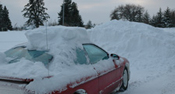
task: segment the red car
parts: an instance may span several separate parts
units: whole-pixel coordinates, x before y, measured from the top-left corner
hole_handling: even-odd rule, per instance
[[[122,91],[127,89],[128,85],[129,77],[130,73],[129,72],[129,63],[127,59],[117,56],[119,55],[113,54],[109,55],[106,51],[94,44],[83,44],[83,46],[90,60],[90,62],[100,63],[102,62],[98,62],[96,61],[103,60],[104,60],[112,58],[110,63],[114,64],[113,65],[113,66],[105,68],[103,71],[99,71],[95,69],[99,69],[94,66],[94,70],[98,71],[97,72],[97,76],[96,76],[92,79],[87,79],[91,77],[88,77],[86,78],[85,82],[81,83],[80,81],[81,84],[73,88],[68,88],[67,90],[60,93],[58,92],[52,93],[55,94],[108,94],[114,91],[122,90]],[[92,64],[93,67],[93,63]]]
[[[128,82],[130,77],[130,73],[129,62],[126,58],[121,57],[116,54],[110,54],[98,46],[94,44],[90,43],[84,43],[86,44],[82,44],[83,49],[77,48],[76,49],[76,55],[77,57],[75,61],[75,64],[80,65],[89,66],[93,67],[91,71],[94,71],[94,74],[81,78],[79,78],[80,80],[66,84],[66,89],[62,90],[59,89],[59,88],[47,93],[50,94],[107,94],[121,90],[122,91],[126,90],[128,87]],[[50,55],[47,51],[28,50],[25,46],[20,46],[11,49],[5,52],[6,56],[8,57],[12,57],[12,53],[17,53],[13,55],[22,56],[19,54],[23,54],[23,57],[16,58],[8,62],[11,63],[15,63],[18,59],[25,58],[29,60],[34,60],[34,59],[43,62],[46,66],[48,62],[49,63],[52,63],[54,56]],[[2,84],[6,87],[14,87],[17,89],[12,89],[10,93],[10,91],[6,94],[23,94],[21,93],[30,94],[36,94],[38,93],[34,91],[27,88],[25,87],[29,84],[35,80],[36,79],[24,79],[9,77],[0,77],[0,83],[8,83],[6,84]],[[29,57],[24,55],[24,51],[29,53],[26,55],[31,55],[32,58],[26,58]],[[55,76],[48,76],[43,78],[51,79],[51,78]],[[6,92],[1,87],[0,85],[0,92]],[[48,57],[46,60],[45,57],[42,57],[43,55]],[[41,58],[37,59],[39,58],[36,59],[36,56]],[[89,70],[91,69],[87,69],[87,73]]]

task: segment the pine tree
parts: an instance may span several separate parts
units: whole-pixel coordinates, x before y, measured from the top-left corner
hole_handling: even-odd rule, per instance
[[[171,16],[173,27],[175,27],[175,11],[172,11],[171,14]]]
[[[153,16],[151,20],[150,19],[150,23],[151,25],[156,27],[158,22],[157,20],[157,16]]]
[[[3,26],[3,14],[2,16],[3,12],[2,4],[0,4],[0,31],[4,31],[2,30]]]
[[[5,5],[3,9],[3,7],[0,3],[0,31],[3,31],[12,30],[12,27],[11,22],[9,18],[9,13]]]
[[[161,9],[160,7],[158,14],[157,12],[157,16],[156,27],[164,27],[163,16]]]
[[[64,0],[64,4],[62,4],[60,13],[58,14],[59,18],[59,25],[74,26],[78,26],[83,27],[83,22],[81,16],[79,14],[78,7],[77,9],[77,4],[76,3],[71,1],[72,0]],[[63,8],[64,10],[64,25],[63,22]]]
[[[168,7],[164,13],[164,19],[163,17],[164,27],[172,27],[173,25],[171,17],[170,9]]]
[[[60,13],[58,13],[59,17],[59,22],[58,20],[60,26],[61,25],[67,25],[65,26],[69,25],[70,21],[71,21],[70,16],[71,18],[70,13],[69,9],[71,8],[71,2],[73,1],[69,0],[64,0],[64,4],[62,4]],[[63,21],[63,9],[64,11],[64,24]]]
[[[150,24],[150,16],[148,12],[146,11],[143,16],[143,22],[147,24]]]
[[[4,16],[3,19],[4,29],[5,31],[10,30],[12,30],[12,27],[11,22],[9,18],[9,13],[5,5],[3,12]]]
[[[86,26],[85,25],[86,29],[91,29],[93,26],[91,21],[88,21],[87,25]]]
[[[163,20],[163,15],[161,9],[160,7],[159,12],[157,12],[157,15],[152,17],[151,21],[150,22],[151,25],[157,27],[164,27],[164,24],[162,18]]]
[[[70,12],[71,16],[71,26],[78,26],[83,27],[83,24],[81,16],[80,17],[79,12],[77,8],[77,4],[74,2],[73,1]]]
[[[143,14],[142,10],[138,10],[137,14],[135,20],[136,18],[136,22],[142,22],[143,20]]]
[[[30,2],[25,5],[23,10],[22,11],[22,12],[26,12],[22,15],[26,18],[28,18],[28,21],[27,19],[26,23],[28,26],[33,25],[38,28],[40,24],[41,25],[44,25],[44,21],[47,21],[48,18],[50,18],[49,15],[44,11],[48,9],[43,6],[45,5],[43,0],[30,0],[28,1]]]

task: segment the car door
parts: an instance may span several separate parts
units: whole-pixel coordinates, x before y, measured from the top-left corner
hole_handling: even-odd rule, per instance
[[[83,44],[83,46],[85,50],[87,53],[89,60],[89,61],[92,65],[98,74],[98,82],[99,90],[99,94],[108,94],[112,91],[117,87],[120,85],[121,73],[120,74],[121,70],[120,72],[120,66],[115,63],[116,60],[113,58],[111,58],[107,52],[101,48],[93,44]]]

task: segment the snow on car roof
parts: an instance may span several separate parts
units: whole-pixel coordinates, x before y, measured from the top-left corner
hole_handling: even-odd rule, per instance
[[[83,43],[89,43],[90,41],[89,37],[85,29],[84,28],[76,27],[69,27],[59,26],[55,26],[57,27],[40,28],[30,31],[26,33],[26,36],[28,40],[28,48],[31,49],[43,50],[47,50],[47,42],[48,44],[48,48],[49,50],[53,50],[53,47],[57,47],[61,45],[65,45],[65,44],[69,46],[71,46],[72,44]],[[74,44],[73,46],[75,46]],[[71,42],[71,45],[70,44]]]

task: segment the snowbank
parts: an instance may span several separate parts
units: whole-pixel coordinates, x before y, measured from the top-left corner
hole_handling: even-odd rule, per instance
[[[166,32],[162,30],[145,24],[132,22],[122,21],[117,21],[115,20],[110,22],[97,26],[93,29],[89,30],[90,36],[91,41],[101,46],[110,52],[115,52],[120,55],[125,57],[128,58],[131,63],[131,65],[135,66],[135,64],[144,64],[144,67],[146,67],[152,70],[156,70],[155,69],[154,67],[159,66],[161,67],[159,68],[155,68],[157,69],[162,70],[162,66],[167,67],[166,70],[167,70],[174,65],[172,62],[174,61],[175,55],[175,35]],[[143,66],[139,66],[137,67],[141,67]],[[137,69],[139,68],[135,68],[133,69]]]
[[[168,30],[164,31],[166,29],[157,28],[141,23],[122,21],[113,20],[113,21],[108,22],[101,25],[97,26],[89,31],[91,41],[101,46],[108,51],[112,53],[116,53],[127,58],[130,62],[131,70],[131,74],[130,87],[128,92],[124,93],[125,94],[139,94],[139,92],[137,92],[138,86],[139,88],[141,84],[143,88],[139,91],[146,91],[143,89],[148,87],[143,86],[147,84],[145,83],[153,83],[152,81],[156,80],[158,78],[162,79],[164,78],[159,78],[163,75],[170,74],[169,76],[172,76],[172,74],[175,69],[175,33],[173,28]],[[149,87],[155,88],[152,86],[160,86],[158,85],[150,84]],[[161,90],[163,88],[161,87],[156,87]],[[156,94],[160,94],[160,92],[158,93],[154,93]],[[136,92],[131,92],[134,91],[134,88]],[[149,92],[145,93],[143,94],[149,94],[147,93]],[[170,81],[166,83],[168,84]],[[174,86],[175,88],[175,84],[173,84]],[[146,90],[149,91],[149,89]]]

